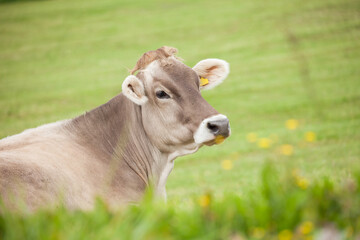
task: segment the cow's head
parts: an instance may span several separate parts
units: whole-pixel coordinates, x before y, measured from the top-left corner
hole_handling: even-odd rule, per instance
[[[229,72],[229,66],[227,62],[219,59],[206,59],[201,61],[191,68],[182,63],[179,59],[174,56],[177,50],[170,47],[163,47],[153,51],[147,52],[140,58],[135,67],[131,72],[133,74],[138,71],[136,76],[132,75],[128,76],[123,83],[122,87],[124,95],[134,103],[141,106],[142,118],[144,129],[151,140],[161,151],[168,152],[178,151],[181,149],[195,150],[204,144],[209,145],[221,142],[230,135],[230,130],[229,121],[227,117],[217,112],[201,95],[200,90],[206,89],[210,89],[220,84],[227,76]]]

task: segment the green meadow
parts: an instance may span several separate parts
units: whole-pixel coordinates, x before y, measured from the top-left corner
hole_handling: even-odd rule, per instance
[[[229,116],[232,136],[220,145],[200,149],[197,153],[177,159],[167,183],[168,203],[166,208],[148,200],[139,207],[132,207],[117,214],[110,213],[101,202],[92,213],[71,212],[61,209],[54,213],[43,212],[25,217],[9,215],[0,216],[0,239],[85,239],[247,239],[304,239],[295,234],[306,223],[313,225],[311,232],[318,233],[326,222],[331,222],[341,232],[343,239],[353,239],[355,232],[360,232],[360,219],[351,215],[360,212],[357,202],[360,198],[360,71],[360,2],[356,0],[300,1],[237,1],[233,0],[215,1],[172,1],[76,0],[22,1],[0,0],[0,138],[15,134],[29,128],[79,115],[106,102],[121,91],[121,83],[143,53],[166,45],[178,48],[180,56],[189,67],[206,58],[220,58],[230,62],[230,74],[223,84],[214,89],[203,92],[204,98],[221,113]],[[351,181],[354,188],[343,187]],[[67,234],[65,229],[74,228]]]

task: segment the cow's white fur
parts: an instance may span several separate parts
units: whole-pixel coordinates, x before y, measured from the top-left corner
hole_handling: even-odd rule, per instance
[[[211,89],[221,84],[228,75],[230,71],[229,67],[229,63],[225,61],[220,59],[213,58],[211,59],[206,59],[199,62],[193,67],[193,69],[199,76],[200,77],[206,78],[210,81],[209,82],[208,84],[200,87],[201,90],[204,90]]]
[[[141,71],[144,72],[151,76],[154,76],[158,74],[160,70],[162,73],[166,73],[160,68],[160,65],[159,60],[157,60],[152,62],[143,70]]]
[[[196,144],[190,144],[169,154],[165,156],[167,160],[163,167],[163,169],[159,177],[158,183],[156,187],[156,194],[161,197],[166,201],[167,196],[166,193],[166,181],[174,166],[174,160],[178,157],[186,155],[191,154],[197,151],[199,147],[199,145],[195,143]]]
[[[143,70],[140,71],[144,73],[144,75],[146,83],[150,85],[153,81],[153,77],[156,76],[159,78],[165,79],[169,79],[170,78],[166,72],[161,68],[159,60],[156,60],[151,63]]]
[[[166,201],[167,200],[166,187],[166,182],[168,177],[172,170],[174,166],[174,161],[167,161],[159,177],[157,186],[156,187],[156,195],[162,198]]]
[[[211,133],[207,126],[207,124],[211,121],[216,121],[224,119],[228,119],[227,118],[225,115],[219,114],[205,119],[202,121],[194,135],[194,139],[195,143],[200,144],[213,140],[215,137],[213,133]]]
[[[136,76],[132,75],[129,75],[124,81],[122,85],[122,90],[124,95],[128,98],[135,103],[139,105],[142,105],[148,101],[148,99],[145,95],[145,89],[143,83]]]

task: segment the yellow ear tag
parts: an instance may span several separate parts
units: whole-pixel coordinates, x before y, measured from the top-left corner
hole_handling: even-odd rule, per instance
[[[221,135],[219,135],[215,137],[215,143],[217,144],[221,144],[223,141],[224,143],[225,137]]]
[[[209,82],[210,81],[206,78],[201,77],[200,80],[200,87],[207,85]]]

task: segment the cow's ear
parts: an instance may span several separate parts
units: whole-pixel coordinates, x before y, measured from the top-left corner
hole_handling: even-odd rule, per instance
[[[228,75],[230,70],[229,69],[229,65],[226,61],[219,59],[206,59],[197,63],[193,68],[194,71],[199,75],[200,81],[200,88],[201,90],[205,89],[209,89],[213,88],[221,83]]]
[[[142,105],[148,101],[148,99],[145,94],[145,89],[143,84],[142,81],[135,76],[133,75],[129,75],[124,81],[122,85],[122,91],[124,95],[136,104],[141,105]]]

